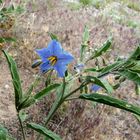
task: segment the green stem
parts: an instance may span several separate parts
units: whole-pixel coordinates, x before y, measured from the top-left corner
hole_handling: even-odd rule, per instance
[[[20,125],[23,137],[23,140],[26,140],[25,135],[25,133],[23,125],[21,119],[19,115],[19,111],[17,114]]]
[[[63,78],[63,82],[62,93],[60,98],[57,104],[52,111],[51,114],[50,113],[46,120],[45,125],[46,127],[47,125],[54,115],[57,110],[64,101],[63,102],[63,98],[65,90],[66,83],[65,78]],[[36,140],[39,140],[41,136],[41,134],[38,135]]]
[[[63,80],[63,85],[62,94],[58,103],[54,108],[51,113],[47,118],[45,124],[46,127],[47,125],[51,119],[54,115],[57,110],[61,105],[65,100],[66,102],[68,97],[69,97],[76,92],[90,83],[90,81],[86,82],[84,82],[77,88],[68,94],[66,95],[64,95],[66,83],[65,78]],[[109,73],[106,73],[104,74],[97,77],[100,78],[108,74]],[[38,135],[36,140],[39,140],[41,135]],[[77,99],[76,97],[75,99]]]
[[[89,82],[85,82],[87,83],[83,83],[77,88],[68,94],[64,96],[63,101],[70,96],[85,86],[89,84]]]
[[[73,97],[65,99],[65,101],[69,101],[79,99],[79,97]]]
[[[65,82],[65,78],[63,78],[63,84],[62,93],[60,99],[58,103],[48,118],[46,120],[45,125],[46,127],[48,123],[55,113],[59,107],[63,102],[63,100],[62,100],[64,95],[66,83]]]

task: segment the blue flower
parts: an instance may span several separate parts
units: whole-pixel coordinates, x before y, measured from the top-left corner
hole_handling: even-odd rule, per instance
[[[74,57],[69,53],[63,50],[63,48],[62,48],[60,43],[58,41],[54,40],[52,40],[49,44],[47,48],[37,49],[36,51],[37,53],[40,57],[42,61],[42,64],[40,66],[41,70],[43,73],[49,71],[47,70],[53,69],[57,71],[59,77],[63,77],[65,76],[65,72],[67,69],[67,64],[71,63],[74,59]]]
[[[101,87],[95,84],[91,86],[90,90],[93,91],[97,92]]]

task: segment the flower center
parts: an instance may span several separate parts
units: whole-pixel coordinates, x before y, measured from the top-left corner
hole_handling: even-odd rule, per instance
[[[57,61],[57,57],[55,56],[51,56],[47,59],[49,60],[51,65],[54,66],[55,65]]]

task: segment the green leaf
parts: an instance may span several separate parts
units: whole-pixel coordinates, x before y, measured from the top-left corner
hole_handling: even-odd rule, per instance
[[[80,53],[80,61],[82,62],[84,57],[85,49],[87,48],[88,44],[87,42],[89,41],[89,30],[87,26],[86,25],[84,30],[83,37],[83,42],[81,46]]]
[[[116,70],[122,66],[124,62],[122,61],[118,61],[114,63],[107,66],[101,69],[103,70],[100,71],[100,75],[105,75],[103,74],[109,73],[115,70]]]
[[[24,122],[26,119],[28,115],[24,112],[22,111],[20,111],[19,114],[19,116],[22,122]]]
[[[32,123],[30,123],[26,125],[30,128],[31,128],[36,131],[46,136],[47,137],[51,138],[53,140],[61,140],[60,136],[49,130],[42,126],[38,124]]]
[[[4,38],[0,37],[0,43],[1,43],[5,42]]]
[[[95,51],[91,58],[92,59],[93,59],[100,56],[104,53],[109,49],[110,49],[112,42],[112,37],[108,37],[110,38],[104,43],[102,47]]]
[[[61,85],[57,84],[54,84],[52,85],[51,85],[42,90],[34,95],[35,96],[28,97],[20,104],[19,109],[20,110],[28,107],[40,100],[44,97],[52,93],[51,91],[55,89]]]
[[[83,44],[87,44],[88,40],[89,42],[89,36],[90,38],[89,34],[89,30],[87,26],[86,25],[84,30],[83,37]]]
[[[139,123],[140,123],[140,116],[135,114],[133,114],[135,118],[136,118]]]
[[[14,12],[14,8],[15,9],[13,4],[8,7],[6,12],[9,13],[10,13]]]
[[[95,101],[99,103],[105,104],[111,106],[125,110],[133,113],[140,116],[140,107],[134,105],[122,100],[118,99],[105,95],[103,95],[94,93],[92,94],[84,94],[80,95],[80,96],[79,98],[88,100]]]
[[[3,0],[0,0],[0,3],[3,3]]]
[[[6,140],[7,139],[7,135],[8,133],[7,129],[5,129],[1,124],[0,127],[0,140]]]
[[[140,95],[140,85],[136,84],[135,85],[135,89],[136,95]]]
[[[26,99],[18,106],[18,110],[21,110],[25,108],[29,107],[35,103],[37,101],[32,97]]]
[[[16,39],[15,38],[7,37],[0,37],[0,43],[9,42],[16,42]]]
[[[11,137],[8,133],[7,129],[5,128],[3,127],[5,126],[0,125],[0,140],[13,140],[15,139]]]
[[[125,77],[130,80],[136,83],[136,84],[140,84],[140,75],[139,74],[128,69],[120,71],[119,72],[120,75]]]
[[[15,94],[15,101],[16,107],[18,107],[22,99],[22,90],[20,77],[18,72],[16,64],[12,57],[5,51],[3,51],[4,54],[7,60],[9,67],[9,68],[11,75],[14,88]]]
[[[82,63],[84,56],[85,50],[87,46],[88,45],[83,44],[81,45],[80,56],[80,60]]]
[[[20,5],[19,5],[15,8],[15,12],[19,14],[23,13],[25,11],[25,7],[24,7]]]
[[[140,44],[129,58],[128,60],[140,60]]]
[[[138,61],[135,61],[136,65],[132,66],[134,67],[128,68],[132,71],[138,73],[140,73],[140,61],[136,62]]]
[[[50,94],[51,91],[59,87],[61,85],[59,84],[54,84],[52,85],[51,85],[47,87],[41,91],[37,93],[34,97],[36,100],[42,99],[43,97],[49,94]]]
[[[50,33],[48,33],[52,40],[57,40],[58,42],[58,38],[55,34],[48,32]]]
[[[4,42],[16,42],[16,39],[15,38],[7,37],[3,39],[6,41]]]
[[[105,89],[108,93],[112,93],[113,92],[113,88],[112,87],[108,82],[108,81],[104,79],[100,79],[96,77],[91,76],[87,76],[87,80],[89,81],[90,79],[90,82],[100,86]]]
[[[86,72],[99,72],[101,70],[99,69],[93,68],[89,68],[84,70]]]

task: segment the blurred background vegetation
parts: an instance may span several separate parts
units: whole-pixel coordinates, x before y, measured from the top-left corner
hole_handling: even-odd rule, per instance
[[[0,42],[1,43],[1,47],[9,51],[18,64],[23,81],[27,81],[31,83],[38,71],[31,69],[32,62],[36,59],[35,49],[45,47],[49,40],[48,31],[56,34],[65,49],[70,52],[78,59],[80,52],[80,46],[82,39],[82,33],[86,24],[90,30],[90,47],[99,47],[111,34],[113,37],[113,42],[111,54],[108,53],[105,57],[105,60],[110,64],[119,54],[119,57],[126,57],[136,48],[134,47],[140,43],[140,0],[76,0],[36,0],[38,1],[32,0],[12,0],[14,1],[5,0],[3,5],[0,8],[9,7],[8,9],[13,11],[0,13],[0,38],[5,38],[5,40]],[[139,140],[139,132],[140,128],[139,123],[132,115],[125,111],[102,105],[97,105],[79,101],[71,101],[70,104],[64,104],[59,110],[49,125],[50,129],[63,136],[65,140],[111,140]],[[20,139],[20,133],[17,133],[18,127],[15,109],[13,103],[14,103],[12,94],[13,90],[10,80],[9,72],[2,55],[0,54],[0,110],[0,114],[1,118],[0,123],[6,126],[11,134]],[[47,98],[43,100],[43,103],[39,103],[32,107],[27,113],[28,117],[27,121],[32,120],[39,123],[47,114],[50,107],[54,100],[54,95],[51,95],[51,100]],[[114,94],[114,96],[138,105],[140,105],[139,101],[140,97],[135,94],[135,85],[129,81],[126,81]],[[29,131],[29,139],[34,139],[34,133]],[[28,88],[28,83],[23,82],[23,87]],[[95,64],[91,62],[90,66],[95,66]],[[39,88],[45,85],[41,84]],[[6,40],[10,38],[10,42]],[[71,65],[71,70],[74,68]],[[113,82],[110,77],[110,82]],[[44,77],[44,82],[45,81],[46,77]],[[76,59],[75,63],[77,63]]]

